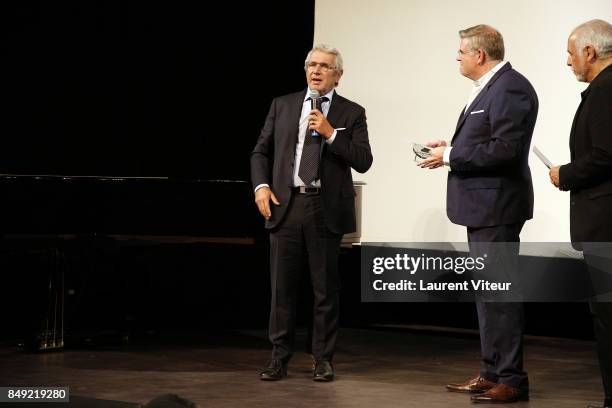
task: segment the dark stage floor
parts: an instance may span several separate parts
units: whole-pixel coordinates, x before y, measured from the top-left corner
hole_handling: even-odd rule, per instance
[[[129,344],[111,346],[94,343],[54,353],[27,354],[11,344],[0,345],[0,385],[29,386],[40,385],[70,386],[70,395],[143,404],[160,394],[174,393],[197,402],[202,407],[377,407],[444,407],[471,406],[468,396],[446,392],[443,387],[446,382],[466,379],[477,372],[479,348],[478,338],[474,334],[437,332],[408,329],[385,329],[372,330],[342,329],[336,359],[337,381],[330,383],[316,383],[311,380],[309,355],[297,353],[290,365],[288,378],[279,382],[263,382],[258,380],[258,371],[266,363],[269,353],[264,331],[236,331],[220,335],[156,335],[134,340]],[[601,402],[602,392],[593,342],[559,339],[528,337],[526,343],[526,368],[529,372],[531,384],[531,402],[512,405],[518,407],[557,408],[586,407],[587,402]]]

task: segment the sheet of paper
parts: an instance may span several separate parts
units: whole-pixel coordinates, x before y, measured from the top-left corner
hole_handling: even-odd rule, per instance
[[[550,169],[553,165],[551,161],[535,146],[533,146],[532,150],[541,161]]]

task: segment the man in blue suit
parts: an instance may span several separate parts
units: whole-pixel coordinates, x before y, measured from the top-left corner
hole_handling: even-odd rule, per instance
[[[461,40],[457,58],[461,74],[473,81],[474,87],[465,107],[461,112],[450,146],[442,140],[429,143],[432,155],[418,164],[423,168],[449,167],[447,187],[447,215],[453,223],[465,225],[471,249],[475,243],[516,243],[508,246],[518,256],[519,235],[526,220],[531,219],[533,211],[533,190],[528,160],[529,148],[538,110],[538,98],[529,81],[504,60],[504,45],[502,35],[491,26],[479,25],[458,32]],[[528,377],[523,368],[523,344],[524,314],[522,302],[476,301],[481,341],[481,367],[479,375],[463,383],[447,384],[447,391],[473,393],[471,400],[478,403],[508,403],[528,399]]]

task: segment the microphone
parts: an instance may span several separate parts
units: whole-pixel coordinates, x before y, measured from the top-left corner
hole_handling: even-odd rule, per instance
[[[320,94],[318,91],[314,90],[310,92],[311,104],[311,110],[317,109],[317,104],[319,97],[320,99]],[[315,130],[311,130],[311,136],[314,137],[320,137],[319,133]]]

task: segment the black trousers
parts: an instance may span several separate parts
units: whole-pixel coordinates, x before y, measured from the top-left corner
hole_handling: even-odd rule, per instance
[[[478,316],[481,347],[481,362],[480,375],[490,381],[506,384],[515,387],[528,387],[528,375],[523,369],[523,337],[525,321],[523,303],[498,301],[493,299],[477,300],[476,304]],[[507,262],[518,262],[519,238],[524,222],[514,224],[478,228],[468,227],[468,240],[471,252],[474,247],[478,247],[478,251],[486,250],[486,246],[481,243],[517,243],[516,245],[508,244],[495,244],[490,247],[497,253],[501,247],[506,251],[502,266],[501,261],[499,267],[507,267]]]
[[[598,358],[604,389],[604,406],[608,407],[612,406],[612,303],[608,302],[601,302],[591,301],[589,304],[592,317],[595,337],[597,345]]]
[[[589,301],[590,310],[593,321],[594,334],[596,340],[598,357],[604,391],[604,407],[612,406],[612,303],[610,299],[610,290],[612,279],[612,258],[611,254],[612,242],[594,242],[592,243],[582,243],[584,256],[596,296]]]
[[[293,193],[285,218],[281,224],[270,232],[271,287],[272,295],[269,328],[269,338],[273,346],[272,357],[287,363],[294,352],[295,322],[297,295],[302,272],[307,268],[310,274],[313,292],[312,354],[316,360],[332,360],[336,344],[339,320],[339,290],[338,255],[342,235],[333,233],[326,228],[320,196],[316,195]]]

